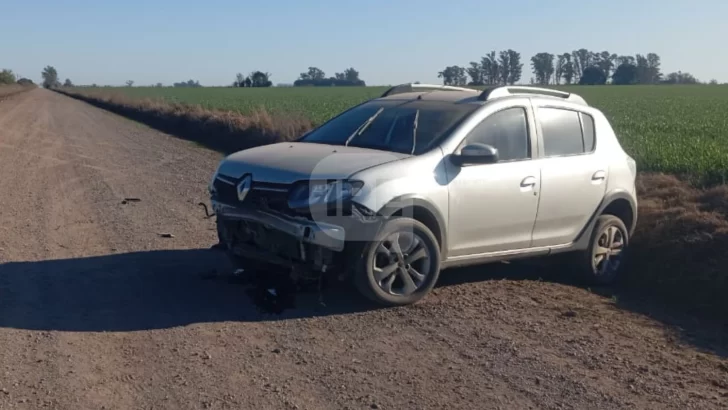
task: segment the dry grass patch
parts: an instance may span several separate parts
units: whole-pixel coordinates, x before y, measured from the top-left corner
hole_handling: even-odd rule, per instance
[[[22,92],[28,91],[37,87],[33,86],[24,86],[16,84],[12,84],[10,85],[0,85],[0,100]]]
[[[106,92],[84,93],[68,89],[60,89],[56,91],[141,122],[161,130],[225,153],[229,153],[256,146],[293,139],[312,128],[313,124],[307,119],[298,115],[273,116],[264,109],[260,109],[248,115],[230,111],[212,110],[195,105],[172,103],[159,99],[143,98],[145,99],[132,98],[118,92]]]
[[[696,309],[728,313],[728,186],[723,185],[705,189],[699,189],[674,176],[662,174],[645,174],[639,176],[638,187],[640,206],[639,222],[631,245],[627,284],[642,289],[650,290],[677,303],[683,303]]]

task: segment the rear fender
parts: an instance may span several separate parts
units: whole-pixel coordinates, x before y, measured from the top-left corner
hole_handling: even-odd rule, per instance
[[[589,221],[581,231],[574,242],[574,246],[569,249],[582,250],[589,249],[589,243],[591,236],[591,234],[596,224],[598,218],[603,214],[605,209],[616,200],[622,199],[627,201],[630,205],[633,217],[632,222],[628,228],[630,237],[632,236],[635,230],[638,217],[638,207],[635,199],[629,191],[618,189],[607,193],[600,204],[590,218]]]

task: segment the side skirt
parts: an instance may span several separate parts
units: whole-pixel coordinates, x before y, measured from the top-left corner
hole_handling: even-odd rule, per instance
[[[544,247],[529,248],[514,250],[493,252],[473,255],[468,255],[449,258],[442,262],[441,267],[443,269],[468,266],[481,264],[527,258],[544,256],[578,250],[579,248],[575,242],[561,245]]]

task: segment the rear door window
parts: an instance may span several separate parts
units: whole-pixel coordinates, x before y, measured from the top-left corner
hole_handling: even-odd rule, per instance
[[[580,154],[585,152],[583,135],[579,113],[575,111],[555,108],[542,108],[538,108],[538,119],[541,125],[544,147],[544,152],[546,157]]]

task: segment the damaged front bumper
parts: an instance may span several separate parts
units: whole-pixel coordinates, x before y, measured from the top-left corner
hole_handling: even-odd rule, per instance
[[[309,220],[303,217],[294,217],[266,211],[259,209],[250,209],[231,206],[211,199],[212,207],[218,218],[224,221],[241,221],[259,224],[265,228],[270,229],[289,235],[298,242],[313,245],[333,251],[340,252],[345,249],[346,233],[345,227],[325,222]]]

